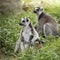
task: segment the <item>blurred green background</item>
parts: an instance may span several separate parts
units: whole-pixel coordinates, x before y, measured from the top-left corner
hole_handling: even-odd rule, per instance
[[[9,0],[6,0],[6,4],[8,4],[9,1],[9,4],[11,4],[11,6],[10,5],[8,5],[8,8],[7,5],[2,4],[2,5],[0,4],[0,60],[60,60],[60,38],[56,38],[53,36],[52,37],[49,37],[46,39],[41,36],[45,43],[44,43],[43,48],[40,49],[39,50],[35,50],[35,49],[34,50],[31,48],[25,51],[22,55],[20,51],[17,55],[16,54],[14,54],[14,48],[15,48],[15,44],[18,39],[20,34],[20,31],[21,31],[22,27],[19,26],[19,23],[22,17],[26,17],[27,16],[27,17],[30,17],[31,20],[34,25],[36,24],[36,15],[33,12],[35,6],[39,6],[40,7],[40,6],[43,6],[44,7],[44,10],[46,13],[48,13],[51,15],[56,19],[56,21],[58,22],[58,25],[59,25],[59,31],[58,31],[58,34],[60,35],[60,0],[47,0],[45,1],[45,0],[23,0],[21,1],[20,0],[17,2],[17,0],[16,0],[15,1],[13,0],[13,3],[12,3],[12,0],[10,1]],[[0,1],[0,2],[4,2],[5,3],[5,1],[4,0]],[[18,5],[18,7],[16,7],[15,5]],[[14,9],[12,9],[15,6],[15,8]],[[11,9],[9,7],[12,7]],[[12,5],[14,6],[12,7]],[[18,3],[20,3],[18,4]],[[15,3],[14,3],[15,2]],[[12,4],[11,3],[12,3]]]

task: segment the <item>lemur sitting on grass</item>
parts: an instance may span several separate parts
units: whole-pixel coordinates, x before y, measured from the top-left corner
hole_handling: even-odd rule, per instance
[[[36,29],[39,34],[44,34],[45,38],[47,36],[49,36],[53,35],[57,37],[58,35],[58,24],[53,17],[48,14],[45,13],[43,7],[35,7],[34,9],[34,13],[37,14],[37,20]]]
[[[29,47],[32,46],[32,47],[36,44],[37,44],[37,48],[43,47],[42,46],[42,42],[37,32],[33,26],[29,18],[25,17],[26,18],[22,18],[20,25],[23,26],[22,32],[21,33],[21,37],[19,37],[18,41],[16,43],[15,51],[13,52],[17,52],[20,46],[21,51],[23,51]]]

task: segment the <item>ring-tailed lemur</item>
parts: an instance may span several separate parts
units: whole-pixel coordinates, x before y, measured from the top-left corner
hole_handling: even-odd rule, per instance
[[[27,48],[31,46],[34,46],[37,42],[38,46],[36,47],[40,47],[38,48],[42,47],[42,42],[37,32],[33,26],[29,18],[27,17],[23,18],[22,19],[20,25],[24,27],[23,28],[21,34],[21,38],[19,38],[16,44],[15,51],[13,52],[17,52],[20,45],[21,51],[23,51]]]
[[[37,14],[37,25],[34,27],[36,28],[38,33],[40,34],[44,34],[45,37],[48,36],[52,35],[57,36],[58,28],[58,24],[53,17],[45,13],[43,7],[35,7],[34,9],[34,13]]]

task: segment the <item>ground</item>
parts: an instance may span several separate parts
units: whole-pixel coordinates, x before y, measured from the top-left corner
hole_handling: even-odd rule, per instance
[[[23,53],[20,52],[16,54],[14,54],[14,50],[15,44],[19,37],[20,33],[20,32],[22,28],[23,27],[19,26],[20,19],[23,17],[24,17],[28,16],[31,20],[31,21],[34,25],[35,27],[36,21],[36,16],[33,12],[33,8],[35,8],[30,6],[28,10],[26,11],[22,10],[20,14],[16,14],[6,15],[1,15],[0,18],[0,25],[1,27],[0,32],[1,30],[0,34],[1,32],[0,36],[1,34],[0,39],[0,43],[2,47],[0,50],[1,50],[0,55],[0,60],[60,60],[60,37],[58,38],[53,37],[55,36],[49,36],[48,38],[44,38],[41,36],[40,36],[44,42],[43,47],[43,48],[36,50],[34,48],[34,50],[31,48],[30,48]],[[44,10],[47,14],[48,13],[54,17],[58,23],[59,26],[60,22],[60,5],[55,4],[53,5],[49,5],[45,7],[44,6]],[[60,36],[60,27],[58,33]]]

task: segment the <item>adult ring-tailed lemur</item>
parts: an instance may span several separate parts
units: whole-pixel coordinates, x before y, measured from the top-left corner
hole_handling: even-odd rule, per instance
[[[22,17],[20,25],[24,27],[23,28],[21,34],[21,38],[20,36],[17,42],[16,41],[15,51],[13,52],[17,52],[20,46],[21,51],[23,51],[28,48],[28,47],[33,46],[36,44],[38,44],[37,48],[43,47],[42,46],[42,42],[37,32],[33,26],[29,18],[27,17],[23,18]]]
[[[35,26],[38,33],[40,34],[44,34],[45,37],[48,36],[52,35],[57,36],[58,34],[57,35],[58,31],[58,24],[53,17],[45,13],[43,7],[35,7],[34,9],[34,13],[37,14],[37,22],[36,26]]]

